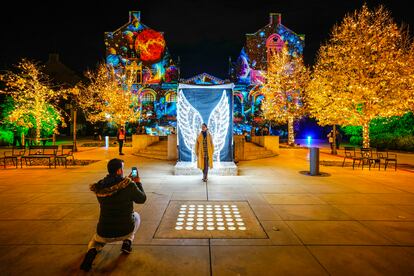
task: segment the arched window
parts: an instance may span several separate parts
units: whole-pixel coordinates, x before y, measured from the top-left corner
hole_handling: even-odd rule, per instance
[[[145,103],[146,102],[152,102],[156,101],[156,92],[154,90],[150,89],[146,89],[141,92],[141,101]]]
[[[155,101],[155,97],[151,94],[149,93],[147,93],[143,95],[142,98],[142,102],[153,102]]]
[[[165,95],[166,102],[170,102],[169,103],[173,102],[177,102],[177,94],[173,91],[169,92]]]

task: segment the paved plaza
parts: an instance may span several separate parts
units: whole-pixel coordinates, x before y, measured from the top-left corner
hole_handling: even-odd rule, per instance
[[[299,172],[309,170],[307,149],[282,149],[277,157],[238,163],[239,176],[210,176],[207,184],[201,181],[201,176],[173,176],[174,162],[147,159],[131,155],[131,148],[125,148],[125,167],[138,166],[148,201],[143,205],[135,205],[135,210],[141,214],[142,223],[134,242],[133,252],[127,256],[120,253],[120,243],[107,245],[95,260],[90,275],[321,275],[414,275],[414,174],[406,170],[353,169],[348,166],[321,166],[320,170],[329,175],[311,177]],[[84,275],[78,268],[87,249],[87,244],[94,232],[99,214],[99,208],[95,195],[89,191],[89,185],[106,174],[106,162],[117,156],[117,148],[81,148],[75,158],[101,161],[85,166],[51,169],[44,167],[29,167],[0,169],[0,275]],[[262,234],[250,237],[234,238],[230,230],[224,235],[197,238],[191,234],[169,235],[167,229],[161,229],[165,235],[156,234],[166,217],[176,221],[167,207],[188,205],[185,202],[202,202],[203,206],[225,203],[239,207],[241,213],[252,213]],[[343,161],[341,157],[334,157],[322,152],[321,160]]]

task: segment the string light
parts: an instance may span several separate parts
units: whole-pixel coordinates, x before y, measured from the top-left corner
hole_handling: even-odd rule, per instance
[[[88,84],[80,87],[79,92],[76,96],[79,104],[84,111],[88,120],[94,123],[100,121],[107,121],[119,125],[123,125],[128,122],[135,122],[139,118],[140,110],[139,108],[140,104],[139,97],[135,94],[131,92],[137,72],[135,69],[139,66],[133,64],[125,69],[118,69],[116,70],[112,67],[101,63],[96,72],[87,71],[86,76],[89,80]]]
[[[189,103],[184,94],[182,90],[180,90],[178,95],[177,110],[177,123],[179,131],[182,137],[183,137],[184,143],[187,148],[191,153],[191,162],[195,162],[195,145],[198,134],[201,128],[203,121],[201,114]]]
[[[36,139],[39,140],[41,132],[44,127],[43,123],[45,122],[54,126],[54,133],[57,133],[58,121],[62,122],[62,127],[66,127],[63,114],[65,114],[58,105],[62,98],[66,99],[69,92],[67,89],[52,85],[51,80],[42,71],[43,68],[38,63],[24,59],[22,59],[16,67],[21,72],[15,73],[10,71],[0,75],[0,80],[5,82],[6,90],[0,92],[8,94],[13,98],[14,104],[14,109],[8,116],[8,120],[26,128],[30,128],[34,127],[36,130]],[[34,118],[35,124],[30,120],[30,116]]]
[[[219,102],[216,106],[211,113],[209,117],[208,124],[212,136],[214,148],[214,154],[213,161],[220,161],[220,153],[223,148],[225,144],[230,122],[229,109],[230,111],[229,104],[227,94],[224,89],[222,96]]]
[[[200,131],[201,125],[203,121],[201,114],[187,100],[182,90],[180,90],[178,95],[177,116],[177,124],[185,145],[191,153],[192,162],[195,162],[195,145],[197,137]],[[224,147],[230,124],[230,107],[226,91],[224,89],[222,96],[219,102],[211,113],[208,120],[208,124],[213,141],[212,140],[215,150],[213,160],[216,161],[220,161],[220,152]]]
[[[360,10],[346,16],[340,25],[333,27],[330,40],[320,48],[312,79],[307,90],[307,100],[310,114],[317,119],[320,125],[335,124],[363,127],[363,147],[369,147],[369,124],[372,119],[379,117],[387,117],[403,115],[409,108],[413,101],[413,51],[410,47],[407,33],[402,31],[393,21],[389,12],[382,6],[372,11],[364,4]]]
[[[288,145],[294,145],[294,126],[293,128],[294,119],[300,118],[304,114],[303,97],[304,89],[307,84],[309,78],[309,74],[307,69],[303,63],[302,57],[292,56],[288,53],[288,49],[285,45],[280,52],[271,51],[269,59],[267,71],[263,73],[266,80],[261,89],[264,99],[262,103],[263,116],[267,119],[280,123],[288,123]]]

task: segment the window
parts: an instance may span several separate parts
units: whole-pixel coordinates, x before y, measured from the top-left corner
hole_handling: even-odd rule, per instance
[[[142,97],[142,102],[154,102],[155,100],[155,98],[153,94],[149,93],[145,93]]]
[[[166,102],[177,102],[177,94],[174,92],[170,92],[172,93],[168,93],[166,96]]]

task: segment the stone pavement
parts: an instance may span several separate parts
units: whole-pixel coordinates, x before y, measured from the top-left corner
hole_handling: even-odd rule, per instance
[[[373,275],[414,275],[414,174],[406,171],[356,169],[334,166],[321,166],[321,171],[330,175],[325,177],[310,177],[298,172],[309,169],[306,149],[282,149],[278,157],[239,163],[239,176],[211,176],[207,184],[201,182],[201,176],[173,176],[174,162],[145,159],[130,155],[131,148],[125,148],[125,167],[137,166],[149,200],[143,205],[135,205],[135,209],[141,214],[142,223],[134,242],[133,252],[127,256],[120,254],[120,243],[107,245],[95,260],[91,275],[317,275]],[[96,197],[88,189],[88,185],[106,174],[106,161],[117,156],[116,148],[82,148],[75,158],[102,160],[87,166],[51,169],[38,167],[18,169],[0,169],[0,275],[83,275],[78,268],[86,250],[86,246],[94,231],[99,213]],[[242,201],[248,204],[266,234],[266,238],[226,238],[217,239],[155,238],[155,234],[167,208],[172,201]],[[339,159],[324,153],[320,159]]]

